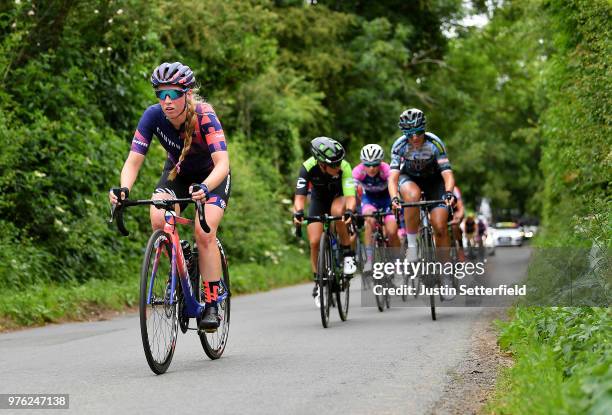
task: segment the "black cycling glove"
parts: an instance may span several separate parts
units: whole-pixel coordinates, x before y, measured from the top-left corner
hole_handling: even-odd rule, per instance
[[[455,205],[454,204],[456,203],[457,199],[453,192],[449,191],[446,191],[443,196],[444,200],[451,201],[451,204]]]
[[[293,215],[295,219],[299,221],[302,221],[304,217],[304,210],[299,210],[295,212],[294,213]]]

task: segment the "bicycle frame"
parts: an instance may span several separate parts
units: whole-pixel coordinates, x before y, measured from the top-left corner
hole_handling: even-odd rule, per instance
[[[194,221],[177,215],[172,211],[166,211],[164,216],[165,222],[163,230],[171,237],[172,252],[171,265],[172,269],[171,276],[170,305],[174,304],[177,277],[179,279],[181,286],[185,303],[184,316],[194,318],[200,316],[204,309],[204,305],[198,302],[194,295],[194,290],[191,284],[185,258],[180,242],[178,231],[176,227],[177,224],[188,225],[194,226]],[[147,298],[147,304],[151,304],[152,290],[154,283],[153,279],[157,271],[157,262],[161,254],[162,247],[158,246],[156,252],[155,264],[153,268],[151,276],[150,289]]]
[[[196,300],[194,289],[191,284],[188,271],[176,224],[195,226],[195,221],[190,219],[179,216],[172,210],[175,203],[194,202],[196,206],[196,210],[202,229],[207,233],[211,231],[206,221],[203,203],[189,198],[183,199],[141,200],[123,200],[120,205],[111,206],[111,223],[116,219],[117,226],[121,234],[125,236],[130,235],[123,222],[123,209],[130,206],[143,205],[152,205],[160,209],[165,208],[163,231],[171,238],[170,243],[172,247],[171,254],[171,281],[169,305],[175,304],[175,297],[177,278],[180,282],[185,304],[184,317],[199,318],[205,306]],[[157,265],[162,252],[162,247],[157,245],[155,263],[152,270],[149,292],[147,294],[147,304],[151,304],[152,295],[153,279],[157,271]],[[217,300],[221,302],[230,294],[225,286]]]

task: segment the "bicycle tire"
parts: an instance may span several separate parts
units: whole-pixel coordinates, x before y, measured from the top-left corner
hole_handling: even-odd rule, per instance
[[[221,241],[217,237],[216,241],[220,254],[222,273],[222,277],[220,286],[219,297],[225,294],[223,290],[226,290],[227,296],[217,304],[220,323],[218,330],[212,333],[199,332],[200,340],[205,353],[211,360],[219,359],[222,355],[226,346],[229,333],[231,302],[230,276],[226,258]],[[202,290],[204,285],[200,284],[200,302],[203,295]]]
[[[424,227],[423,232],[423,247],[425,251],[426,262],[432,262],[434,258],[433,251],[434,247],[432,234],[430,230]],[[436,321],[435,295],[433,294],[429,294],[430,302],[430,306],[431,316],[432,320]],[[435,288],[436,275],[432,276],[427,276],[426,281],[429,282],[425,285],[429,288]]]
[[[317,276],[319,289],[320,309],[321,321],[324,328],[327,328],[329,324],[329,313],[332,295],[331,291],[329,274],[332,258],[331,260],[328,245],[327,233],[323,232],[320,241],[317,271]]]
[[[350,292],[350,278],[345,277],[342,273],[342,270],[336,270],[335,275],[337,275],[335,281],[337,285],[337,290],[335,290],[336,301],[339,314],[341,321],[346,321],[347,319],[349,306]]]
[[[377,307],[380,312],[384,312],[385,305],[385,301],[384,294],[379,295],[375,294],[373,289],[373,291],[376,301]],[[374,263],[384,262],[384,258],[380,251],[379,247],[375,244],[374,251]],[[386,281],[385,283],[386,277],[384,276],[378,280],[378,284],[374,283],[373,286],[378,285],[382,286],[384,289],[386,286]]]
[[[383,277],[385,281],[385,285],[387,289],[384,297],[386,308],[389,309],[391,305],[391,296],[389,292],[389,290],[392,286],[393,278],[394,280],[394,274],[393,276],[389,275],[386,275]],[[384,263],[388,263],[387,250],[388,246],[384,245],[383,246],[383,247],[385,254],[382,255]]]
[[[145,356],[148,364],[152,371],[157,374],[162,374],[166,372],[172,360],[175,349],[178,332],[178,301],[170,305],[167,291],[168,276],[171,271],[171,238],[162,230],[155,230],[148,241],[141,270],[140,293],[139,309],[141,334]],[[159,340],[163,341],[162,348],[154,342]],[[165,262],[161,259],[170,252]],[[149,291],[151,295],[151,300],[148,305]],[[176,290],[180,290],[180,284],[177,284]]]

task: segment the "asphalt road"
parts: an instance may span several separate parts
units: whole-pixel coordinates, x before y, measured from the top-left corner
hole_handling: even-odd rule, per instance
[[[355,278],[349,320],[341,323],[334,308],[330,328],[322,329],[319,313],[310,297],[311,285],[301,285],[253,295],[234,297],[232,303],[232,318],[228,345],[222,358],[213,362],[205,356],[195,332],[180,333],[173,361],[167,373],[158,377],[150,371],[143,353],[137,314],[100,322],[55,325],[0,335],[0,393],[70,393],[70,409],[57,411],[81,414],[124,414],[157,412],[185,413],[189,411],[225,413],[306,414],[348,413],[353,414],[419,414],[433,411],[446,383],[451,381],[447,373],[460,363],[467,353],[472,325],[481,318],[482,307],[446,307],[438,310],[438,322],[431,321],[428,307],[395,307],[382,313],[375,308],[360,306],[359,278]],[[518,280],[525,272],[530,250],[526,247],[497,249],[497,255],[488,260],[501,280]],[[18,414],[46,412],[19,410]],[[0,414],[12,412],[0,409]]]

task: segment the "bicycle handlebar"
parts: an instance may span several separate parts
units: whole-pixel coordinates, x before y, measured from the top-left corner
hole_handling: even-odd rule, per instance
[[[173,210],[176,203],[195,203],[198,217],[203,230],[207,233],[210,233],[210,228],[207,223],[205,217],[205,210],[201,201],[199,200],[195,201],[190,198],[168,199],[154,200],[150,199],[146,200],[130,200],[128,199],[120,200],[121,189],[112,189],[113,193],[117,196],[121,203],[111,205],[111,217],[108,223],[110,224],[116,221],[117,227],[120,233],[124,236],[128,236],[129,232],[125,226],[123,218],[123,209],[131,206],[146,205],[153,205],[158,209]],[[196,185],[194,185],[194,191],[197,191]]]
[[[417,207],[428,206],[442,203],[446,203],[446,200],[441,199],[439,200],[427,200],[415,202],[401,202],[401,207]]]
[[[326,214],[322,216],[306,216],[302,219],[312,221],[331,222],[340,220],[344,220],[344,216],[334,216]],[[301,239],[302,233],[301,224],[295,224],[295,236]],[[353,235],[354,231],[352,226],[349,230],[349,234]],[[351,222],[351,225],[354,226],[354,222]]]
[[[437,200],[424,200],[416,202],[401,202],[400,204],[402,208],[407,207],[417,207],[421,208],[433,205],[441,204],[442,203],[446,203],[446,200],[442,199]],[[394,213],[398,226],[400,222],[399,209],[396,209]],[[453,214],[453,205],[446,205],[445,207],[449,210],[451,215]]]

